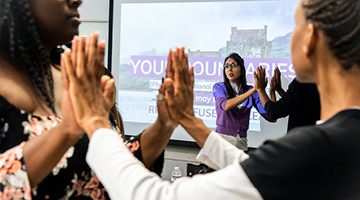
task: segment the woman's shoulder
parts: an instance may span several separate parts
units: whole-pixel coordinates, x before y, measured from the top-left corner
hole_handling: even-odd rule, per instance
[[[213,89],[213,90],[217,90],[220,86],[222,88],[226,88],[225,84],[222,82],[218,82],[214,84]]]

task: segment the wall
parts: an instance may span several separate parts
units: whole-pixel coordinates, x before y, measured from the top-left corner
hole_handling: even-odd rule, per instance
[[[178,166],[182,174],[182,176],[186,176],[186,167],[187,163],[199,164],[199,163],[196,159],[196,155],[197,155],[200,149],[199,148],[191,147],[180,146],[172,145],[168,145],[165,150],[165,159],[164,166],[162,174],[162,178],[165,180],[170,180],[171,174],[175,166]]]
[[[97,0],[85,0],[79,9],[80,15],[82,22],[79,28],[79,34],[80,36],[84,35],[88,35],[87,36],[96,31],[100,32],[99,40],[105,40],[106,42],[106,55],[108,55],[107,49],[108,45],[108,37],[109,15],[109,1],[107,0],[103,1]],[[107,59],[105,59],[105,66],[107,66]]]

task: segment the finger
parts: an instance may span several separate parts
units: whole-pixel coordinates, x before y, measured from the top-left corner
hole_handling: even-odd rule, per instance
[[[180,48],[180,52],[181,60],[180,64],[183,66],[184,70],[184,72],[189,72],[190,68],[189,70],[188,59],[188,54],[184,52],[185,47],[184,46]],[[192,84],[191,73],[186,73],[184,79],[185,77],[185,84],[190,85]]]
[[[256,74],[257,76],[261,76],[261,74],[260,70],[261,66],[259,66],[256,70]]]
[[[182,69],[182,71],[184,74],[183,78],[184,84],[189,85],[191,84],[191,75],[187,72],[189,72],[189,68],[187,60],[187,55],[184,51],[184,47],[185,49],[184,45],[183,47],[177,49],[179,57],[179,62],[180,66]]]
[[[97,67],[96,69],[98,63],[97,58],[98,58],[97,55],[98,45],[97,47],[98,42],[98,38],[99,34],[97,31],[90,36],[88,43],[89,43],[88,48],[88,53],[86,69],[89,74],[91,74],[95,75],[97,71]]]
[[[266,69],[264,68],[262,69],[264,77],[265,79],[266,76]]]
[[[191,78],[191,84],[193,90],[194,87],[194,66],[192,66],[189,71]]]
[[[107,75],[103,75],[101,78],[101,87],[103,92],[105,87],[106,82],[110,80],[112,78]]]
[[[183,78],[182,74],[181,69],[182,71],[180,64],[178,60],[177,51],[178,50],[176,50],[172,52],[172,67],[174,71],[174,83],[175,93],[178,87],[179,88],[182,82],[182,76]]]
[[[72,46],[71,48],[72,52],[71,61],[72,59],[72,65],[75,66],[76,66],[77,58],[77,54],[79,41],[80,41],[78,36],[74,36]]]
[[[277,76],[280,77],[281,75],[281,73],[278,67],[276,67]]]
[[[278,68],[277,66],[276,71],[276,80],[279,81],[280,80],[280,76],[281,74],[279,69]]]
[[[172,66],[172,52],[173,54],[172,50],[170,50],[168,56],[166,71],[166,78],[169,78],[174,79],[174,72]]]
[[[172,79],[166,78],[164,82],[165,87],[166,91],[165,100],[166,98],[167,105],[170,107],[168,108],[172,108],[175,107],[173,106],[177,104],[175,102],[174,89],[174,81]]]
[[[102,93],[105,98],[106,103],[109,108],[111,108],[114,99],[115,91],[115,86],[114,82],[111,82],[109,81],[113,79],[106,75],[103,75],[101,78],[101,87]]]
[[[76,63],[77,63],[76,68],[76,73],[77,77],[79,77],[83,75],[85,71],[85,48],[86,36],[82,36],[79,41],[78,44],[77,52],[77,56]]]
[[[182,63],[182,62],[184,58],[184,47],[180,47],[182,48],[177,48],[178,54],[178,58],[180,63]]]
[[[89,43],[90,40],[93,36],[93,34],[90,34],[88,38],[88,41],[86,42],[85,49],[85,59],[86,61],[89,55],[90,41]]]
[[[263,69],[262,65],[260,70],[261,72],[261,78],[264,79],[265,79],[266,75],[266,72],[264,67]]]
[[[165,96],[165,85],[163,84],[162,83],[158,91],[159,93]]]
[[[104,87],[103,94],[103,95],[107,100],[108,104],[108,108],[109,110],[112,106],[111,104],[115,94],[114,92],[115,80],[113,79],[111,79],[107,81]]]
[[[259,81],[260,77],[259,79],[259,73],[254,72],[254,79],[257,81]]]
[[[65,69],[63,73],[67,75],[65,76],[68,81],[68,83],[75,82],[76,76],[76,68],[75,70],[73,65],[72,67],[71,60],[71,52],[68,48],[67,51],[66,49],[62,55],[61,62],[62,67]]]
[[[96,65],[96,69],[97,79],[101,79],[100,78],[103,74],[104,63],[105,55],[105,49],[106,45],[105,41],[100,41],[98,44],[98,48],[97,50],[98,54],[97,52],[98,59],[97,59],[99,63],[97,67]]]

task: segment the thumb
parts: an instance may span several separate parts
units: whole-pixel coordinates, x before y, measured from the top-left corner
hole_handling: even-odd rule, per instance
[[[175,101],[174,90],[174,83],[172,79],[168,78],[166,78],[164,82],[165,87],[166,91],[166,98],[168,106],[171,107],[176,105]]]
[[[192,88],[194,88],[194,66],[192,66],[189,71],[191,78],[191,80]]]
[[[111,104],[113,100],[115,94],[114,89],[115,85],[114,84],[115,80],[114,79],[110,79],[104,84],[103,91],[103,95],[106,99],[109,104],[109,108],[107,109],[110,109],[112,105]]]

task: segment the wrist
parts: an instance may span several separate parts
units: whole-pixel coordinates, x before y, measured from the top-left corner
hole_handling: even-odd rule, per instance
[[[162,130],[167,131],[172,131],[177,127],[177,123],[176,125],[173,124],[175,124],[173,120],[169,119],[170,120],[165,120],[165,121],[158,118],[157,119],[154,124],[159,126]]]
[[[97,130],[101,128],[107,128],[112,129],[112,127],[110,124],[108,119],[104,117],[103,117],[96,116],[89,119],[85,121],[87,122],[82,123],[81,126],[88,136],[89,138],[90,139],[93,133]]]
[[[84,131],[80,129],[70,128],[72,126],[70,126],[64,122],[60,122],[58,125],[53,128],[53,129],[57,129],[61,130],[61,132],[64,137],[65,141],[69,142],[70,146],[74,145],[79,139],[80,138],[83,136],[84,132]]]
[[[265,93],[265,88],[258,88],[257,91],[259,93]]]
[[[251,91],[251,95],[255,94],[257,92],[258,88],[253,87],[250,91]]]

